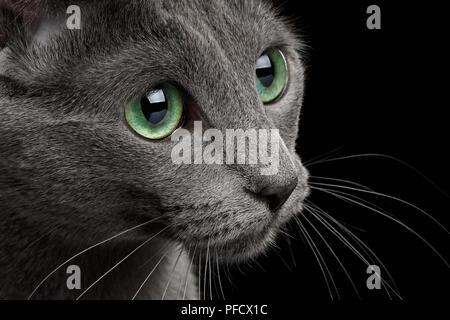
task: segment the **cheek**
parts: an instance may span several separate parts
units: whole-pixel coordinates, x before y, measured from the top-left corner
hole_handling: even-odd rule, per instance
[[[283,140],[286,146],[290,152],[295,153],[295,147],[298,134],[298,121],[299,123],[298,117],[291,113],[287,113],[271,112],[270,116],[276,129],[278,129],[281,137]]]
[[[294,145],[297,138],[299,123],[301,105],[300,102],[296,101],[294,92],[288,92],[286,96],[280,101],[272,105],[267,105],[265,110],[266,114],[273,124],[280,132],[281,136],[290,150],[293,144]]]

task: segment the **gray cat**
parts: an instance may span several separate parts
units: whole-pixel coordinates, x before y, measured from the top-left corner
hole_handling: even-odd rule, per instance
[[[201,299],[203,287],[197,284],[204,272],[214,273],[219,265],[249,261],[270,247],[282,226],[302,210],[302,203],[308,192],[308,174],[295,151],[304,79],[300,42],[287,23],[268,2],[259,0],[131,1],[77,1],[81,12],[81,29],[67,29],[67,8],[72,1],[3,1],[0,5],[0,138],[0,297],[4,299],[131,299]],[[179,126],[191,131],[195,120],[201,120],[204,127],[220,129],[280,129],[279,169],[275,175],[260,175],[261,165],[235,164],[214,165],[200,164],[176,164],[171,161],[171,151],[176,143],[169,137]],[[163,130],[157,138],[143,136],[126,114],[131,101],[137,101],[148,121],[146,130]],[[68,265],[77,265],[81,273],[81,288],[70,288]],[[159,125],[174,109],[179,100],[182,104],[179,116],[170,128]],[[271,86],[283,72],[283,62],[285,75],[272,98]],[[163,100],[153,100],[159,92],[165,95]]]

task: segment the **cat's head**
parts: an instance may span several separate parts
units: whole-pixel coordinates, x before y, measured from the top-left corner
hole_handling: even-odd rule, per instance
[[[43,224],[43,228],[63,233],[73,241],[102,238],[156,217],[153,227],[136,229],[129,237],[147,238],[153,233],[166,227],[161,235],[181,242],[199,252],[206,251],[208,246],[222,259],[230,261],[244,260],[264,250],[274,239],[281,226],[300,211],[308,191],[307,174],[295,150],[303,92],[303,67],[300,54],[301,45],[283,19],[264,1],[174,1],[143,0],[139,1],[79,1],[81,29],[68,30],[66,9],[71,3],[45,1],[23,2],[24,13],[31,2],[35,5],[27,26],[19,26],[3,38],[3,49],[0,55],[0,102],[1,170],[6,173],[1,184],[3,194],[10,194],[8,207],[34,214],[23,218]],[[201,121],[204,130],[214,127],[225,135],[226,129],[279,129],[279,164],[275,173],[267,175],[260,174],[264,164],[176,164],[171,153],[178,142],[171,139],[171,132],[180,126],[192,133],[194,120]],[[156,98],[162,92],[173,110],[164,116],[178,112],[171,125],[159,126],[158,113],[149,127],[139,122],[142,104],[149,103],[163,111],[168,106]],[[160,139],[141,136],[150,130],[160,130]],[[267,89],[275,81],[279,82],[273,92]],[[135,126],[144,125],[143,131],[136,130]],[[152,103],[149,92],[156,97]],[[255,152],[247,147],[244,152]]]

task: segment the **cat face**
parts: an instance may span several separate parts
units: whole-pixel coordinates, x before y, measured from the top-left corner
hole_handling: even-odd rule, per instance
[[[274,239],[281,226],[302,209],[302,202],[308,193],[307,174],[295,150],[303,91],[303,71],[298,42],[287,25],[265,1],[228,1],[96,1],[81,3],[82,30],[67,30],[59,21],[56,4],[53,12],[40,21],[59,27],[47,36],[41,32],[26,44],[13,42],[4,50],[1,104],[3,113],[0,117],[3,146],[0,151],[4,160],[1,165],[17,184],[6,186],[14,191],[22,190],[21,195],[10,199],[26,201],[33,207],[34,219],[44,221],[48,227],[58,226],[57,230],[76,241],[87,238],[100,239],[143,221],[157,218],[150,228],[138,229],[132,236],[138,238],[148,238],[149,234],[165,228],[163,235],[200,252],[213,249],[219,258],[228,261],[245,260],[264,250]],[[204,128],[227,129],[278,129],[280,138],[279,165],[276,175],[261,175],[261,165],[235,164],[174,164],[170,154],[176,144],[169,136],[156,140],[145,138],[136,133],[125,120],[125,106],[155,88],[168,82],[179,90],[183,100],[184,128],[192,131],[194,120],[201,121]],[[280,98],[265,104],[255,85],[256,64],[261,55],[272,47],[280,50],[287,64],[287,83]]]

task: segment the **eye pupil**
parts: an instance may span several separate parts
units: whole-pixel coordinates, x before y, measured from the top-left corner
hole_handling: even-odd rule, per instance
[[[163,120],[168,110],[168,103],[164,91],[161,89],[157,89],[151,91],[146,95],[142,97],[140,103],[142,111],[145,117],[149,122],[149,123],[153,125],[157,124]]]
[[[139,98],[131,100],[125,107],[125,118],[129,126],[138,134],[146,138],[153,140],[157,140],[162,139],[170,135],[178,128],[182,125],[184,106],[182,92],[175,86],[166,82],[162,82]]]
[[[255,69],[256,74],[255,83],[257,91],[262,102],[265,104],[271,103],[281,97],[287,84],[288,74],[287,63],[281,50],[277,48],[269,48],[257,59]]]
[[[263,86],[267,88],[270,87],[273,82],[274,78],[275,71],[271,60],[267,54],[262,54],[257,61],[256,66],[256,74],[259,80]]]

